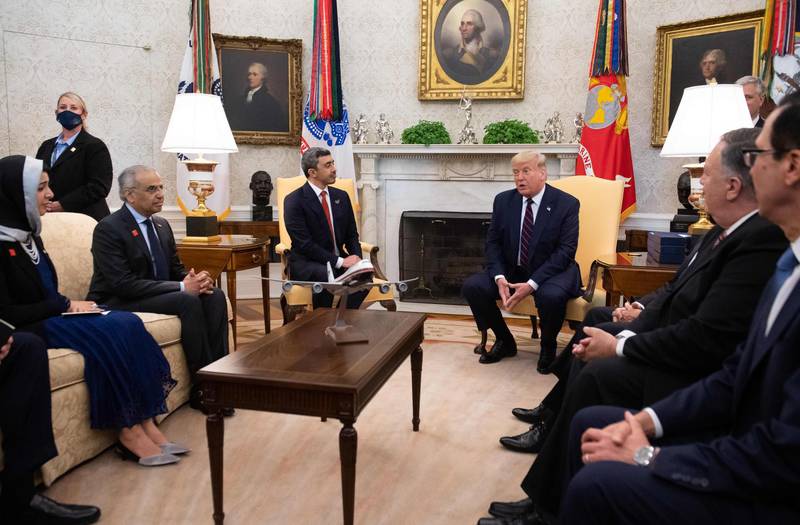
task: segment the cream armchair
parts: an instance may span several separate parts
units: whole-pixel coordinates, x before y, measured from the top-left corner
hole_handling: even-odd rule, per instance
[[[279,217],[279,228],[280,242],[275,248],[276,253],[280,255],[282,279],[290,279],[290,272],[287,264],[291,248],[291,239],[286,228],[283,216],[284,208],[283,204],[286,196],[306,183],[306,176],[300,175],[295,177],[280,177],[276,179],[277,198]],[[296,286],[289,291],[281,293],[281,306],[285,324],[292,321],[301,312],[311,308],[312,302],[312,293],[310,289],[304,287]],[[396,305],[392,291],[382,293],[378,287],[373,287],[365,299],[363,305],[378,301],[386,310],[396,311]],[[353,206],[357,227],[360,227],[360,209],[355,197],[355,188],[353,179],[339,178],[333,186],[347,192]],[[387,280],[380,267],[377,259],[378,247],[362,241],[361,248],[365,257],[369,253],[369,259],[375,268],[375,282]]]
[[[598,257],[616,252],[616,246],[620,217],[619,212],[622,201],[624,186],[622,181],[613,181],[587,176],[572,176],[548,183],[580,200],[579,223],[579,239],[575,258],[580,268],[582,282],[585,286],[582,296],[568,301],[565,318],[573,328],[582,321],[587,312],[593,307],[606,305],[606,294],[604,290],[596,288],[599,269],[593,263]],[[532,324],[532,338],[538,338],[537,323],[538,314],[532,296],[522,300],[511,312],[517,314],[530,316]],[[488,333],[484,330],[476,351],[484,351]]]

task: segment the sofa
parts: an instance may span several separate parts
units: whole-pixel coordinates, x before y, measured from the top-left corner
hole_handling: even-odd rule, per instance
[[[48,485],[72,468],[98,455],[116,442],[116,432],[90,429],[88,390],[84,380],[84,363],[82,355],[68,348],[52,348],[48,350],[52,399],[52,418],[53,430],[59,455],[48,462],[41,468],[41,480]],[[88,292],[93,266],[91,250],[92,233],[97,221],[88,216],[74,213],[54,213],[43,216],[42,238],[46,249],[58,272],[60,293],[72,299],[84,299]],[[190,388],[189,374],[180,339],[180,321],[177,316],[148,313],[137,313],[148,331],[161,347],[171,367],[172,377],[177,380],[177,385],[171,392],[167,400],[169,414],[188,401]],[[229,322],[231,310],[229,305]]]

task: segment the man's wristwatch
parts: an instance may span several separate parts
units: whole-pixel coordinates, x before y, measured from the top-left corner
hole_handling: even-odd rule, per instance
[[[636,465],[646,467],[650,465],[656,454],[656,448],[652,446],[645,446],[638,448],[634,454],[633,459]]]

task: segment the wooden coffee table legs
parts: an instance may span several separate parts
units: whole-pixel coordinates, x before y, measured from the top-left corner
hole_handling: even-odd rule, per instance
[[[220,525],[224,522],[223,501],[223,453],[224,431],[224,420],[221,411],[207,415],[206,425],[211,475],[213,503],[214,512],[213,515],[215,525]]]
[[[413,431],[417,432],[419,429],[420,417],[419,419],[420,399],[421,375],[422,368],[423,354],[421,347],[417,347],[417,349],[411,353],[412,383],[412,399],[413,415],[412,419]]]
[[[354,420],[342,419],[343,427],[340,432],[339,437],[339,441],[341,468],[342,497],[343,509],[343,523],[346,525],[352,525],[354,521],[354,507],[356,468],[357,446],[357,432],[353,426]]]

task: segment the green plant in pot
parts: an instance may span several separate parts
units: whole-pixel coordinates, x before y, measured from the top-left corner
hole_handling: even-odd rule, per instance
[[[452,142],[450,137],[442,122],[438,121],[428,121],[422,120],[416,124],[407,128],[402,132],[401,141],[404,144],[423,144],[427,146],[434,144],[451,144]]]
[[[537,132],[531,129],[528,124],[516,119],[511,119],[492,123],[484,127],[485,133],[483,139],[483,144],[539,144],[539,138]]]

